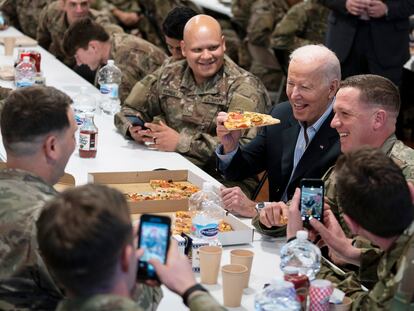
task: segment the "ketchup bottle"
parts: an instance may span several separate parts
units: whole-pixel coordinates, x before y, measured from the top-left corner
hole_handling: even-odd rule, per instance
[[[83,123],[80,129],[79,140],[79,156],[82,158],[96,158],[97,149],[98,129],[94,123],[94,114],[86,113],[84,118]]]

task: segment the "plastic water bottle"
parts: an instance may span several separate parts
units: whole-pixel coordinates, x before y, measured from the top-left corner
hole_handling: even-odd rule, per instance
[[[214,241],[218,241],[218,230],[219,222],[224,218],[224,210],[222,207],[222,201],[219,195],[214,190],[214,184],[205,181],[203,184],[202,190],[192,195],[189,199],[189,210],[193,212],[192,225],[192,234],[199,238]]]
[[[299,273],[307,276],[309,280],[313,280],[320,269],[321,255],[320,249],[314,244],[307,240],[308,236],[308,231],[298,231],[296,235],[296,239],[284,245],[281,250],[280,255],[281,262],[280,265],[281,270],[286,273],[290,270],[286,267],[296,267]]]
[[[86,112],[87,113],[95,113],[95,112],[97,108],[96,102],[94,97],[88,94],[87,89],[87,87],[83,86],[81,88],[80,86],[80,91],[73,99],[73,103],[72,107],[74,111],[75,116],[75,120],[78,126],[78,132],[76,133],[76,137],[79,138],[79,132],[81,127],[82,127]]]
[[[17,88],[31,86],[34,84],[35,75],[36,71],[34,64],[30,61],[30,57],[28,56],[23,56],[23,61],[18,64],[15,69],[15,84]]]
[[[122,74],[119,68],[114,65],[114,60],[108,60],[107,65],[101,68],[98,73],[98,82],[100,85],[100,90],[102,99],[101,104],[102,111],[108,114],[113,115],[120,110],[120,102],[118,93],[119,89],[119,85],[121,82],[121,76]]]
[[[293,283],[286,281],[277,279],[273,279],[270,285],[266,286],[260,293],[255,296],[255,311],[297,311],[301,310],[301,305],[298,300],[296,296],[296,292]]]

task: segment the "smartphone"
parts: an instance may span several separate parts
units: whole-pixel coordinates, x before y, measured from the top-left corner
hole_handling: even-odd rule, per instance
[[[144,255],[138,260],[137,280],[154,280],[159,281],[158,277],[154,268],[148,261],[150,259],[155,258],[164,263],[166,262],[168,249],[169,249],[171,220],[169,217],[165,216],[152,215],[148,214],[144,214],[141,216],[138,234],[138,248],[144,248]]]
[[[301,190],[300,206],[301,216],[304,226],[309,226],[309,221],[311,218],[315,218],[323,223],[324,192],[324,182],[320,179],[307,179],[305,178],[301,180],[300,186]]]
[[[139,117],[135,115],[125,115],[125,116],[128,120],[133,126],[141,126],[143,130],[144,129],[148,129],[144,126],[145,122],[145,121]]]

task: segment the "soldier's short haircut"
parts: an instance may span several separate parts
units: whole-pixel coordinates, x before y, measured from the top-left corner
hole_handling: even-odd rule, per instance
[[[412,222],[414,218],[414,211],[410,193],[406,180],[401,170],[391,159],[378,149],[364,147],[362,149],[342,155],[338,160],[335,168],[338,202],[344,213],[356,222],[362,227],[375,235],[386,238],[400,235]]]
[[[163,31],[164,35],[170,38],[178,40],[182,40],[183,36],[184,28],[189,19],[199,14],[192,9],[188,7],[176,7],[170,11],[164,20],[162,26]]]
[[[84,186],[66,190],[58,197],[46,204],[37,222],[37,237],[40,251],[45,262],[52,273],[64,287],[79,296],[89,295],[95,293],[97,289],[108,292],[112,287],[117,265],[122,251],[126,245],[133,243],[132,228],[129,211],[125,197],[117,190],[101,185],[89,184]]]
[[[305,45],[294,50],[290,55],[290,61],[297,59],[311,63],[317,62],[321,64],[320,69],[323,76],[328,84],[335,80],[341,81],[341,69],[339,60],[334,52],[322,45]]]
[[[73,57],[79,48],[87,49],[90,41],[95,40],[102,42],[108,41],[110,37],[103,27],[88,17],[79,20],[72,23],[66,31],[64,35],[63,42],[63,49],[65,53],[68,57]]]
[[[40,140],[46,135],[53,132],[60,132],[70,128],[70,120],[68,120],[67,112],[72,102],[71,98],[62,92],[52,87],[35,86],[18,89],[12,92],[6,100],[2,110],[0,123],[4,147],[8,153],[19,156],[25,155],[29,155],[36,151]]]
[[[359,97],[362,102],[368,105],[380,107],[390,112],[394,112],[396,117],[399,112],[401,104],[399,91],[395,84],[385,77],[369,74],[365,74],[363,75],[357,75],[349,77],[340,83],[340,88],[354,88],[360,90],[360,95]]]

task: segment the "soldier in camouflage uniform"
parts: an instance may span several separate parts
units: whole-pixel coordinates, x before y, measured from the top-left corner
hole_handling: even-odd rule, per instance
[[[6,17],[8,24],[15,27],[21,31],[25,34],[33,38],[36,38],[36,32],[38,25],[38,20],[40,13],[45,6],[54,0],[5,0],[1,6],[0,9]]]
[[[136,241],[125,196],[117,190],[101,185],[90,184],[85,186],[67,190],[58,198],[48,203],[41,214],[37,222],[39,248],[49,268],[68,292],[72,293],[72,297],[61,302],[58,307],[57,311],[130,310],[155,310],[153,303],[159,300],[159,296],[153,297],[152,292],[148,290],[140,293],[142,298],[139,304],[130,299],[130,294],[134,289],[136,281],[138,259],[145,253],[143,249],[136,250]],[[166,266],[158,261],[153,264],[161,281],[169,288],[181,296],[191,288],[197,286],[188,259],[178,253],[177,243],[172,243],[168,254]],[[183,299],[191,310],[225,310],[205,290],[196,287],[193,293]]]
[[[106,32],[103,27],[90,19],[86,18],[73,23],[66,32],[63,41],[63,48],[67,55],[75,57],[78,65],[83,64],[88,65],[91,70],[97,70],[101,65],[105,65],[109,59],[113,59],[117,67],[121,70],[122,74],[121,84],[119,86],[119,98],[124,101],[135,84],[137,82],[160,67],[167,58],[166,54],[162,50],[150,43],[140,38],[127,34],[116,33],[109,36]],[[96,74],[95,85],[98,85],[97,76]]]
[[[0,88],[0,100],[2,100],[6,99],[12,90],[12,89],[1,87]]]
[[[1,114],[1,129],[4,145],[7,155],[7,169],[0,170],[0,310],[7,310],[23,309],[32,310],[54,310],[57,302],[63,296],[50,277],[37,249],[35,223],[45,203],[57,194],[52,185],[63,175],[66,164],[76,145],[74,137],[77,128],[72,111],[70,107],[71,99],[66,95],[51,87],[31,87],[14,91],[7,99]]]
[[[217,21],[211,17],[204,15],[195,16],[187,23],[184,34],[183,53],[187,60],[166,64],[155,74],[148,76],[136,84],[130,95],[125,102],[120,113],[116,115],[115,120],[116,125],[123,135],[132,137],[139,142],[156,140],[155,148],[165,151],[174,151],[178,152],[213,176],[223,181],[215,169],[215,163],[214,150],[218,144],[218,140],[215,134],[217,113],[221,111],[235,111],[239,110],[265,112],[269,110],[271,104],[264,87],[258,79],[239,67],[224,54],[225,47],[223,38]],[[150,123],[145,125],[153,131],[143,130],[139,127],[131,127],[124,114],[137,114],[137,111],[146,122],[152,121],[160,124]],[[256,135],[256,130],[250,130],[245,132],[242,142],[248,141]],[[250,193],[254,188],[257,181],[246,183],[244,191]],[[205,34],[200,30],[208,29]],[[200,32],[200,37],[195,36]]]
[[[411,310],[413,306],[412,297],[414,290],[412,274],[406,272],[414,270],[414,211],[413,207],[414,185],[408,183],[397,164],[379,149],[363,148],[359,150],[347,153],[338,160],[336,167],[337,175],[336,179],[338,199],[341,204],[346,221],[353,233],[357,232],[383,250],[376,271],[377,280],[371,289],[367,292],[362,290],[357,274],[353,272],[347,273],[341,282],[334,284],[353,299],[352,310]],[[333,213],[329,210],[324,213],[326,218],[323,224],[315,219],[310,220],[312,226],[334,253],[350,262],[360,263],[359,270],[371,269],[370,261],[360,260],[360,250],[350,243]],[[292,201],[292,207],[289,211],[288,237],[293,236],[293,227],[300,225],[300,214],[298,210],[299,196]],[[400,296],[396,297],[398,288]],[[406,288],[400,288],[403,283]],[[406,305],[403,309],[401,304]]]
[[[43,9],[39,18],[39,23],[36,37],[39,44],[40,45],[54,55],[61,61],[71,68],[75,65],[75,61],[73,57],[66,56],[63,50],[63,37],[65,32],[71,23],[82,18],[89,17],[104,27],[107,32],[111,34],[115,32],[123,32],[122,28],[116,25],[112,24],[113,20],[106,14],[89,8],[89,2],[84,0],[62,0],[53,2]],[[80,6],[80,9],[76,9],[72,8],[72,3],[76,3],[76,7]]]
[[[283,73],[278,62],[270,49],[270,38],[271,34],[278,22],[282,20],[283,17],[289,9],[289,7],[298,2],[298,0],[258,0],[251,6],[251,13],[248,24],[247,31],[248,48],[252,57],[252,63],[249,71],[260,78],[268,90],[273,92],[278,91],[282,81]]]
[[[92,8],[99,10],[103,10],[111,13],[118,21],[123,27],[129,30],[137,26],[140,17],[141,11],[137,0],[100,0],[95,2]]]
[[[276,26],[270,38],[270,47],[284,50],[288,53],[301,46],[312,44],[319,44],[324,43],[327,26],[327,18],[329,11],[327,8],[318,3],[318,0],[306,0],[308,1],[301,2],[291,7],[281,21]]]

